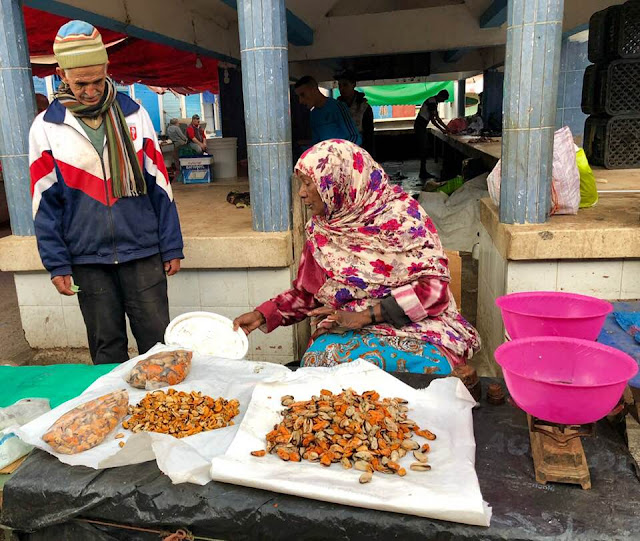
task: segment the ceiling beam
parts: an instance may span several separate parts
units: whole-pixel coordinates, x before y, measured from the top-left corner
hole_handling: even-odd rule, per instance
[[[314,33],[312,29],[301,19],[288,9],[286,11],[287,34],[288,40],[290,44],[298,46],[309,46],[313,44]],[[220,0],[225,4],[237,10],[237,0]]]
[[[507,16],[507,8],[508,0],[493,0],[490,5],[479,18],[479,24],[480,28],[496,28],[501,26],[506,22]]]
[[[453,63],[459,61],[463,57],[466,52],[466,49],[455,49],[447,51],[443,54],[443,60],[447,63]]]

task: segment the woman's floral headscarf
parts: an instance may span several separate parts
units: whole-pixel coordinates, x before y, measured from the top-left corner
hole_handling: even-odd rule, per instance
[[[411,198],[398,186],[391,186],[387,175],[379,164],[365,151],[352,143],[341,140],[328,140],[315,145],[302,156],[295,167],[296,174],[302,173],[312,178],[325,205],[327,215],[314,217],[307,226],[308,238],[312,245],[314,258],[335,281],[367,291],[371,297],[383,297],[389,294],[389,288],[399,287],[425,276],[449,279],[447,261],[433,223],[415,199]]]

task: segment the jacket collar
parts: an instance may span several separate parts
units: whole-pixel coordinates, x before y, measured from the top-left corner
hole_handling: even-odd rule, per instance
[[[67,113],[67,109],[56,98],[47,109],[44,115],[44,121],[56,124],[61,124],[65,123],[65,117]],[[125,94],[120,92],[117,92],[116,98],[122,110],[125,117],[137,112],[141,106]]]

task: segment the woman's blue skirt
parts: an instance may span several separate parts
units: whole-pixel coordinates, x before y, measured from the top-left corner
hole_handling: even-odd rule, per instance
[[[338,364],[360,359],[366,360],[389,372],[403,372],[437,374],[451,374],[451,365],[449,361],[439,348],[429,343],[412,338],[391,336],[378,336],[366,331],[348,331],[342,334],[332,333],[324,334],[315,339],[303,356],[300,366],[334,366]]]

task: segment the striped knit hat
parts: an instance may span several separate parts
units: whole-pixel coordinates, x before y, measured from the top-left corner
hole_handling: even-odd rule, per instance
[[[88,23],[77,20],[72,20],[61,27],[56,36],[53,47],[54,54],[61,69],[69,69],[97,65],[106,64],[108,60],[106,49],[102,41],[102,37],[96,28]]]

